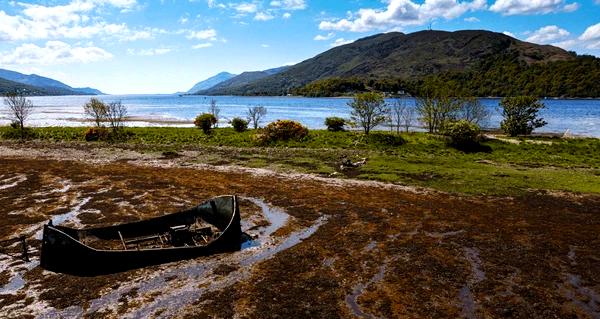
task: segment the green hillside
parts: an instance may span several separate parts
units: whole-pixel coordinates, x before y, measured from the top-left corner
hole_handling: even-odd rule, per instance
[[[362,86],[366,90],[374,89],[389,90],[400,88],[410,91],[419,91],[424,83],[430,83],[433,78],[451,82],[469,94],[481,96],[501,96],[524,92],[544,96],[575,96],[579,97],[598,96],[598,76],[596,71],[589,72],[589,68],[595,71],[599,60],[592,57],[578,57],[572,53],[556,47],[523,42],[500,33],[476,30],[454,32],[436,31],[423,31],[410,34],[396,33],[380,34],[362,39],[350,44],[334,48],[315,57],[293,66],[283,72],[256,80],[244,85],[208,93],[239,95],[273,95],[300,94],[314,96],[338,95],[359,90]],[[331,80],[340,82],[333,92],[322,90],[316,93],[308,84],[319,86],[332,86]],[[340,85],[351,89],[337,92]]]

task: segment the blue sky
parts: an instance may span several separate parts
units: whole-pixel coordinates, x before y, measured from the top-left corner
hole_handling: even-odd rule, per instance
[[[237,72],[260,70],[300,62],[335,46],[373,34],[392,31],[412,32],[430,28],[439,30],[484,29],[506,33],[519,39],[544,44],[551,44],[582,53],[600,56],[600,0],[575,1],[569,0],[279,0],[70,0],[14,1],[1,0],[0,5],[0,68],[49,76],[76,87],[91,86],[112,94],[169,93],[188,90],[197,82],[222,71]]]

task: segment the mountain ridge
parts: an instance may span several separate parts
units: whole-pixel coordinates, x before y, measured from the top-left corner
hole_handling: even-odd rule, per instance
[[[42,89],[53,92],[57,92],[58,95],[104,95],[101,91],[89,87],[83,88],[74,88],[62,82],[46,77],[35,74],[31,74],[29,75],[14,71],[5,69],[0,69],[0,78],[10,81]]]
[[[358,77],[368,79],[383,79],[387,78],[416,79],[446,72],[463,72],[481,63],[486,59],[498,55],[515,53],[519,63],[531,64],[559,61],[566,61],[574,59],[573,55],[562,49],[547,45],[539,45],[522,41],[503,34],[485,30],[437,31],[428,30],[406,34],[398,32],[384,33],[363,38],[351,43],[331,49],[290,67],[279,73],[259,78],[233,87],[216,88],[203,92],[208,95],[286,95],[298,88],[318,80],[338,77],[343,78]]]
[[[224,92],[244,86],[253,82],[282,72],[287,70],[288,66],[279,67],[260,71],[250,71],[244,72],[228,80],[222,82],[206,90],[202,90],[194,93],[200,95],[224,95],[218,92]]]
[[[191,89],[187,91],[187,94],[193,94],[203,90],[207,90],[238,75],[227,72],[221,72],[217,74],[195,84]]]

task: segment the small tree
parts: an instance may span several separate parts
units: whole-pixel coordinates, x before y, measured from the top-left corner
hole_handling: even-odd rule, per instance
[[[265,117],[267,113],[267,109],[265,107],[261,106],[256,106],[252,107],[249,107],[247,112],[247,116],[248,120],[253,126],[255,130],[259,127],[261,120]]]
[[[102,122],[106,119],[107,115],[107,105],[100,100],[96,98],[91,98],[84,106],[84,112],[86,116],[87,116],[95,122],[97,127],[100,127]]]
[[[127,110],[125,106],[119,101],[117,102],[113,102],[106,105],[106,113],[105,117],[113,131],[117,133],[121,130],[123,126],[123,122],[127,115]]]
[[[215,116],[213,114],[209,113],[205,113],[196,117],[195,121],[194,122],[195,126],[201,129],[206,134],[210,134],[212,129],[212,128],[217,120]]]
[[[34,106],[32,102],[21,94],[17,93],[10,93],[5,95],[4,100],[4,104],[8,107],[9,111],[9,118],[14,122],[12,123],[17,123],[21,133],[21,139],[24,135],[24,124],[28,117],[32,114]]]
[[[516,97],[506,97],[501,100],[500,105],[503,110],[503,115],[504,119],[501,123],[501,127],[505,133],[511,136],[524,135],[528,135],[532,133],[534,129],[542,127],[548,123],[541,118],[538,118],[538,112],[546,106],[535,97],[529,96],[518,96]]]
[[[369,134],[371,130],[386,121],[389,110],[386,105],[384,98],[381,94],[370,92],[359,94],[348,104],[352,109],[351,114],[351,119],[363,128],[365,135]]]
[[[460,109],[461,103],[459,99],[451,98],[444,94],[433,97],[422,97],[417,99],[417,105],[416,109],[420,116],[420,120],[425,124],[429,133],[438,133],[443,130],[445,125],[456,119],[458,110]]]
[[[402,99],[396,101],[391,105],[390,114],[390,125],[392,129],[395,128],[398,135],[399,134],[402,126],[408,133],[413,120],[413,109],[407,106],[405,101]]]
[[[209,107],[209,112],[207,112],[211,114],[215,117],[216,121],[213,125],[215,128],[218,127],[218,123],[220,116],[221,109],[218,107],[217,102],[215,99],[211,99]]]
[[[477,98],[473,97],[469,97],[465,98],[460,98],[460,107],[458,111],[458,119],[467,121],[468,122],[480,126],[484,123],[489,119],[490,114]]]

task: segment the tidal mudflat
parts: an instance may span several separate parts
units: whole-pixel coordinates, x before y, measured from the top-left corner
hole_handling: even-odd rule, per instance
[[[12,146],[1,146],[0,160],[0,241],[24,233],[35,252],[39,247],[39,228],[48,220],[86,226],[130,221],[176,211],[217,195],[236,194],[242,197],[243,228],[257,238],[238,252],[156,266],[107,276],[83,278],[51,273],[41,269],[35,256],[27,263],[2,255],[0,259],[0,317],[17,318],[89,317],[98,318],[137,317],[227,318],[232,317],[254,318],[419,317],[524,317],[599,318],[600,308],[600,196],[533,192],[511,197],[453,195],[441,192],[367,181],[344,180],[237,167],[200,165],[191,157],[166,158],[158,154],[107,148],[94,149],[58,148],[40,153]],[[4,250],[12,254],[19,254],[16,245]]]

